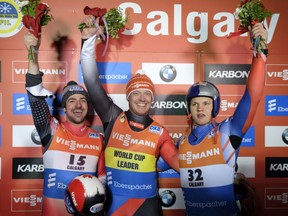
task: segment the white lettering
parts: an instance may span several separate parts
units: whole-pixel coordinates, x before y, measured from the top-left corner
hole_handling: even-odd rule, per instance
[[[168,24],[172,21],[169,18],[169,13],[165,11],[158,10],[147,12],[146,18],[151,21],[146,25],[146,30],[149,35],[155,36],[160,35],[167,36],[172,34],[175,35],[184,35],[188,34],[187,41],[190,43],[200,44],[206,42],[208,39],[208,28],[209,24],[208,17],[213,17],[213,20],[218,21],[213,27],[213,34],[217,37],[225,37],[231,32],[237,31],[235,24],[235,19],[233,13],[227,12],[219,12],[214,14],[208,14],[208,12],[198,11],[190,11],[187,15],[183,14],[182,5],[180,4],[173,4],[173,25]],[[267,44],[269,44],[273,37],[279,18],[280,14],[275,13],[271,16],[270,21],[270,25],[267,24],[267,20],[264,20],[264,24],[268,32]],[[136,3],[132,2],[124,2],[118,6],[123,10],[124,13],[132,14],[130,13],[138,14],[142,14],[142,9],[140,5]],[[143,24],[139,22],[134,22],[129,30],[125,29],[121,34],[128,35],[135,35],[140,33],[143,29]],[[182,32],[182,26],[187,26],[186,27],[186,32]],[[186,15],[186,23],[182,25],[182,22],[185,18]],[[240,35],[243,36],[248,37],[247,33]],[[169,26],[173,26],[173,29],[169,29]]]

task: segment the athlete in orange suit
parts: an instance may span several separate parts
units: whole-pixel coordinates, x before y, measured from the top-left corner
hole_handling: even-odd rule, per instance
[[[39,135],[43,149],[44,179],[44,185],[42,205],[42,215],[52,216],[53,215],[70,215],[66,209],[64,199],[65,189],[72,179],[81,174],[90,174],[98,177],[101,182],[105,185],[104,147],[103,138],[101,134],[91,129],[86,125],[85,121],[88,111],[88,94],[84,88],[71,80],[63,89],[62,105],[66,114],[66,121],[60,122],[50,114],[49,108],[45,98],[53,96],[52,92],[48,91],[43,87],[42,80],[43,72],[39,71],[38,55],[35,55],[35,59],[29,59],[28,72],[26,75],[26,87],[29,101],[35,126]],[[33,47],[37,54],[40,44],[40,39],[35,38],[29,31],[24,38],[24,43],[28,51]],[[70,209],[71,213],[75,210]]]
[[[106,147],[105,154],[105,162],[107,174],[107,186],[112,195],[107,201],[112,203],[108,207],[107,215],[120,216],[143,216],[141,215],[158,216],[162,214],[157,194],[157,178],[156,161],[160,154],[168,164],[177,171],[179,170],[177,151],[167,130],[157,122],[150,118],[148,112],[154,99],[154,86],[151,80],[144,73],[138,73],[130,79],[126,87],[126,94],[129,105],[129,111],[124,111],[117,106],[107,95],[99,80],[98,69],[95,60],[95,44],[102,42],[98,39],[99,31],[93,26],[95,22],[95,17],[88,16],[84,21],[89,28],[83,29],[82,34],[81,64],[84,81],[94,107],[102,122],[104,127]]]

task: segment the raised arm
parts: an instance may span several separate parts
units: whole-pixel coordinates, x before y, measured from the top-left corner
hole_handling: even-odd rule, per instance
[[[93,16],[88,16],[83,20],[89,28],[84,28],[81,33],[82,39],[81,59],[81,63],[82,73],[85,85],[87,89],[92,102],[93,106],[103,123],[104,124],[109,122],[112,118],[116,118],[121,111],[119,107],[115,105],[111,99],[108,96],[99,79],[98,68],[95,59],[96,59],[95,50],[95,46],[101,43],[99,28],[93,27],[99,20],[96,21]]]
[[[253,121],[258,105],[262,97],[264,89],[265,74],[265,70],[266,56],[258,54],[255,56],[253,56],[252,62],[248,79],[247,80],[245,92],[243,96],[238,105],[232,120],[231,135],[235,135],[242,138],[245,134],[251,125]],[[260,36],[266,41],[267,37],[267,32],[264,28],[262,23],[256,23],[253,27],[250,33],[253,38]],[[267,48],[265,43],[261,44],[263,50],[266,50]]]
[[[55,124],[58,122],[53,120],[54,119],[51,115],[47,104],[45,100],[46,97],[53,97],[52,93],[44,88],[42,84],[42,79],[43,73],[39,71],[38,55],[38,51],[40,46],[41,38],[37,39],[34,35],[28,32],[24,37],[24,44],[28,50],[33,49],[35,54],[33,59],[28,59],[28,71],[26,75],[26,85],[25,85],[27,92],[33,118],[35,126],[40,137],[42,142],[43,147],[50,143],[50,140],[52,132],[50,124]]]

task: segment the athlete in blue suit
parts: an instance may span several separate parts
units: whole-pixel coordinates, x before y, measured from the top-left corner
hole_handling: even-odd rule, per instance
[[[180,179],[185,201],[186,215],[191,216],[211,215],[216,216],[239,215],[241,211],[236,201],[233,184],[235,175],[235,168],[237,160],[237,154],[243,137],[251,125],[259,103],[263,94],[265,73],[264,68],[266,60],[267,48],[265,43],[261,43],[263,52],[258,52],[256,56],[253,56],[250,72],[246,85],[246,90],[237,107],[234,115],[219,123],[213,119],[217,116],[220,106],[220,95],[216,86],[209,82],[201,82],[194,84],[190,87],[186,96],[186,100],[189,120],[191,117],[191,127],[177,142],[179,154]],[[267,31],[263,28],[262,22],[254,25],[250,32],[252,39],[261,36],[265,41],[267,38]],[[160,158],[157,166],[162,170],[166,169]]]

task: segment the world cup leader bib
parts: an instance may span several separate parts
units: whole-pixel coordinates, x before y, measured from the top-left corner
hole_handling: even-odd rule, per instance
[[[217,137],[218,138],[217,143],[213,142],[214,138],[213,129],[199,144],[195,145],[189,144],[187,135],[190,131],[184,136],[179,145],[179,158],[180,166],[181,184],[185,199],[187,211],[192,213],[192,215],[221,215],[222,210],[225,209],[224,213],[231,212],[231,215],[235,213],[236,203],[234,196],[231,197],[233,186],[233,178],[234,168],[228,165],[224,158],[225,148],[228,149],[228,144],[221,144],[219,133]]]
[[[157,147],[157,143],[162,131],[162,127],[158,123],[154,122],[148,127],[139,133],[131,130],[124,113],[121,113],[118,117],[115,123],[105,151],[105,155],[107,178],[107,183],[113,194],[122,195],[127,197],[146,198],[155,196],[157,193],[156,189],[157,184],[156,179],[156,166],[155,168],[156,160],[155,154]]]

